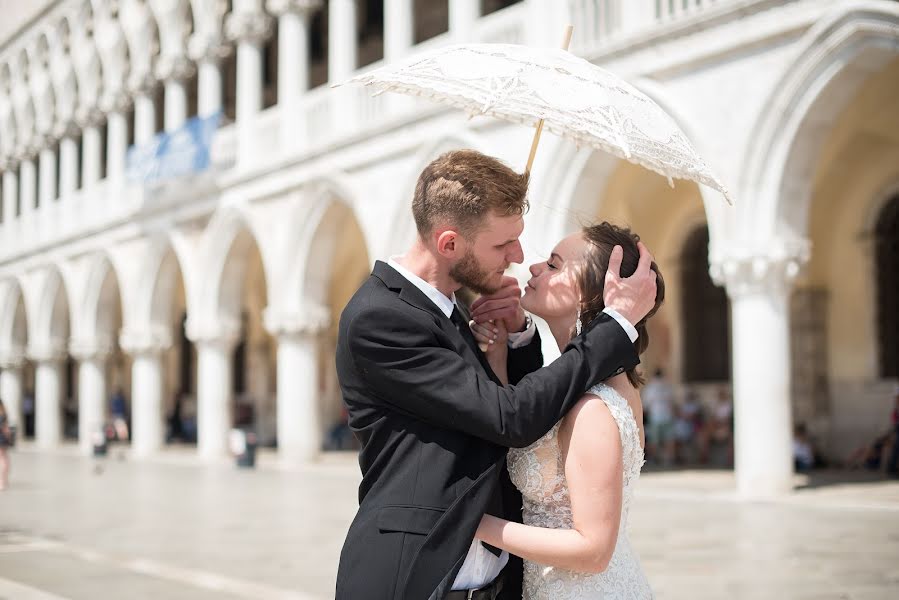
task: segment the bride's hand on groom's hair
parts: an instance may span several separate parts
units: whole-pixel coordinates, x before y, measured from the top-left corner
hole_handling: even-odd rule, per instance
[[[649,312],[655,304],[656,292],[656,274],[650,267],[653,261],[653,257],[643,243],[639,242],[640,259],[636,271],[629,277],[623,279],[620,275],[623,253],[621,246],[615,246],[610,256],[608,269],[605,277],[604,292],[604,302],[606,307],[614,310],[634,325],[640,322]]]
[[[526,324],[525,314],[520,305],[521,289],[516,278],[509,276],[504,276],[502,286],[496,293],[480,297],[471,304],[471,316],[474,321],[481,324],[490,321],[499,322],[504,320],[506,329],[511,332],[517,332],[523,330]]]

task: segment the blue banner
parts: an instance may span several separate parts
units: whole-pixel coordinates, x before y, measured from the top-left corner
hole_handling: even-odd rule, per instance
[[[176,178],[186,175],[205,171],[210,165],[210,150],[213,136],[219,125],[221,118],[221,110],[207,117],[195,117],[190,119],[180,128],[172,132],[163,132],[156,135],[151,142],[140,146],[132,146],[128,149],[126,163],[126,176],[130,182],[149,183]]]

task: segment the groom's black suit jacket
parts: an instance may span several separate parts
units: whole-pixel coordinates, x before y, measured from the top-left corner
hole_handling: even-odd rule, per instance
[[[359,490],[360,507],[348,533],[341,555],[336,590],[337,600],[440,600],[449,592],[485,511],[512,520],[521,520],[521,499],[511,484],[504,464],[507,447],[526,447],[544,435],[594,384],[638,364],[637,354],[624,329],[610,317],[602,315],[565,349],[561,357],[543,369],[538,335],[527,347],[510,351],[508,388],[501,385],[480,353],[473,350],[453,324],[417,287],[380,260],[371,275],[349,302],[341,316],[336,358],[338,375],[349,414],[349,424],[362,445],[359,459],[363,477]],[[521,598],[521,562],[510,556],[502,599]]]

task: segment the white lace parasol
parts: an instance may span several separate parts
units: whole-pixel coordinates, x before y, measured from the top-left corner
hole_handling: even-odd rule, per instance
[[[728,191],[715,176],[673,119],[655,102],[621,78],[565,50],[506,44],[464,44],[444,47],[360,75],[348,81],[374,87],[378,92],[391,91],[420,96],[462,109],[471,115],[487,115],[508,121],[538,127],[542,119],[549,130],[580,145],[595,147],[668,177],[695,181],[720,191],[730,203]]]

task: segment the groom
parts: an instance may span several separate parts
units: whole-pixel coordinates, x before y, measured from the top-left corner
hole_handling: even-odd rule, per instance
[[[512,520],[521,520],[521,498],[512,485],[505,464],[507,447],[526,447],[544,435],[592,385],[638,364],[633,326],[649,311],[655,299],[655,277],[644,268],[628,279],[618,278],[618,266],[610,264],[604,295],[607,311],[588,326],[549,367],[542,368],[539,334],[519,305],[520,289],[503,274],[510,264],[524,261],[519,240],[527,204],[527,175],[519,175],[495,159],[468,149],[444,154],[425,167],[417,183],[412,206],[419,237],[405,256],[376,263],[371,276],[350,300],[340,319],[336,365],[351,427],[362,445],[359,459],[363,477],[359,490],[360,506],[341,553],[336,592],[337,600],[517,600],[521,598],[521,560],[472,539],[484,512]],[[454,292],[463,286],[495,298],[477,305],[478,320],[502,318],[510,329],[509,387],[502,387],[473,339],[464,309],[456,304]]]

